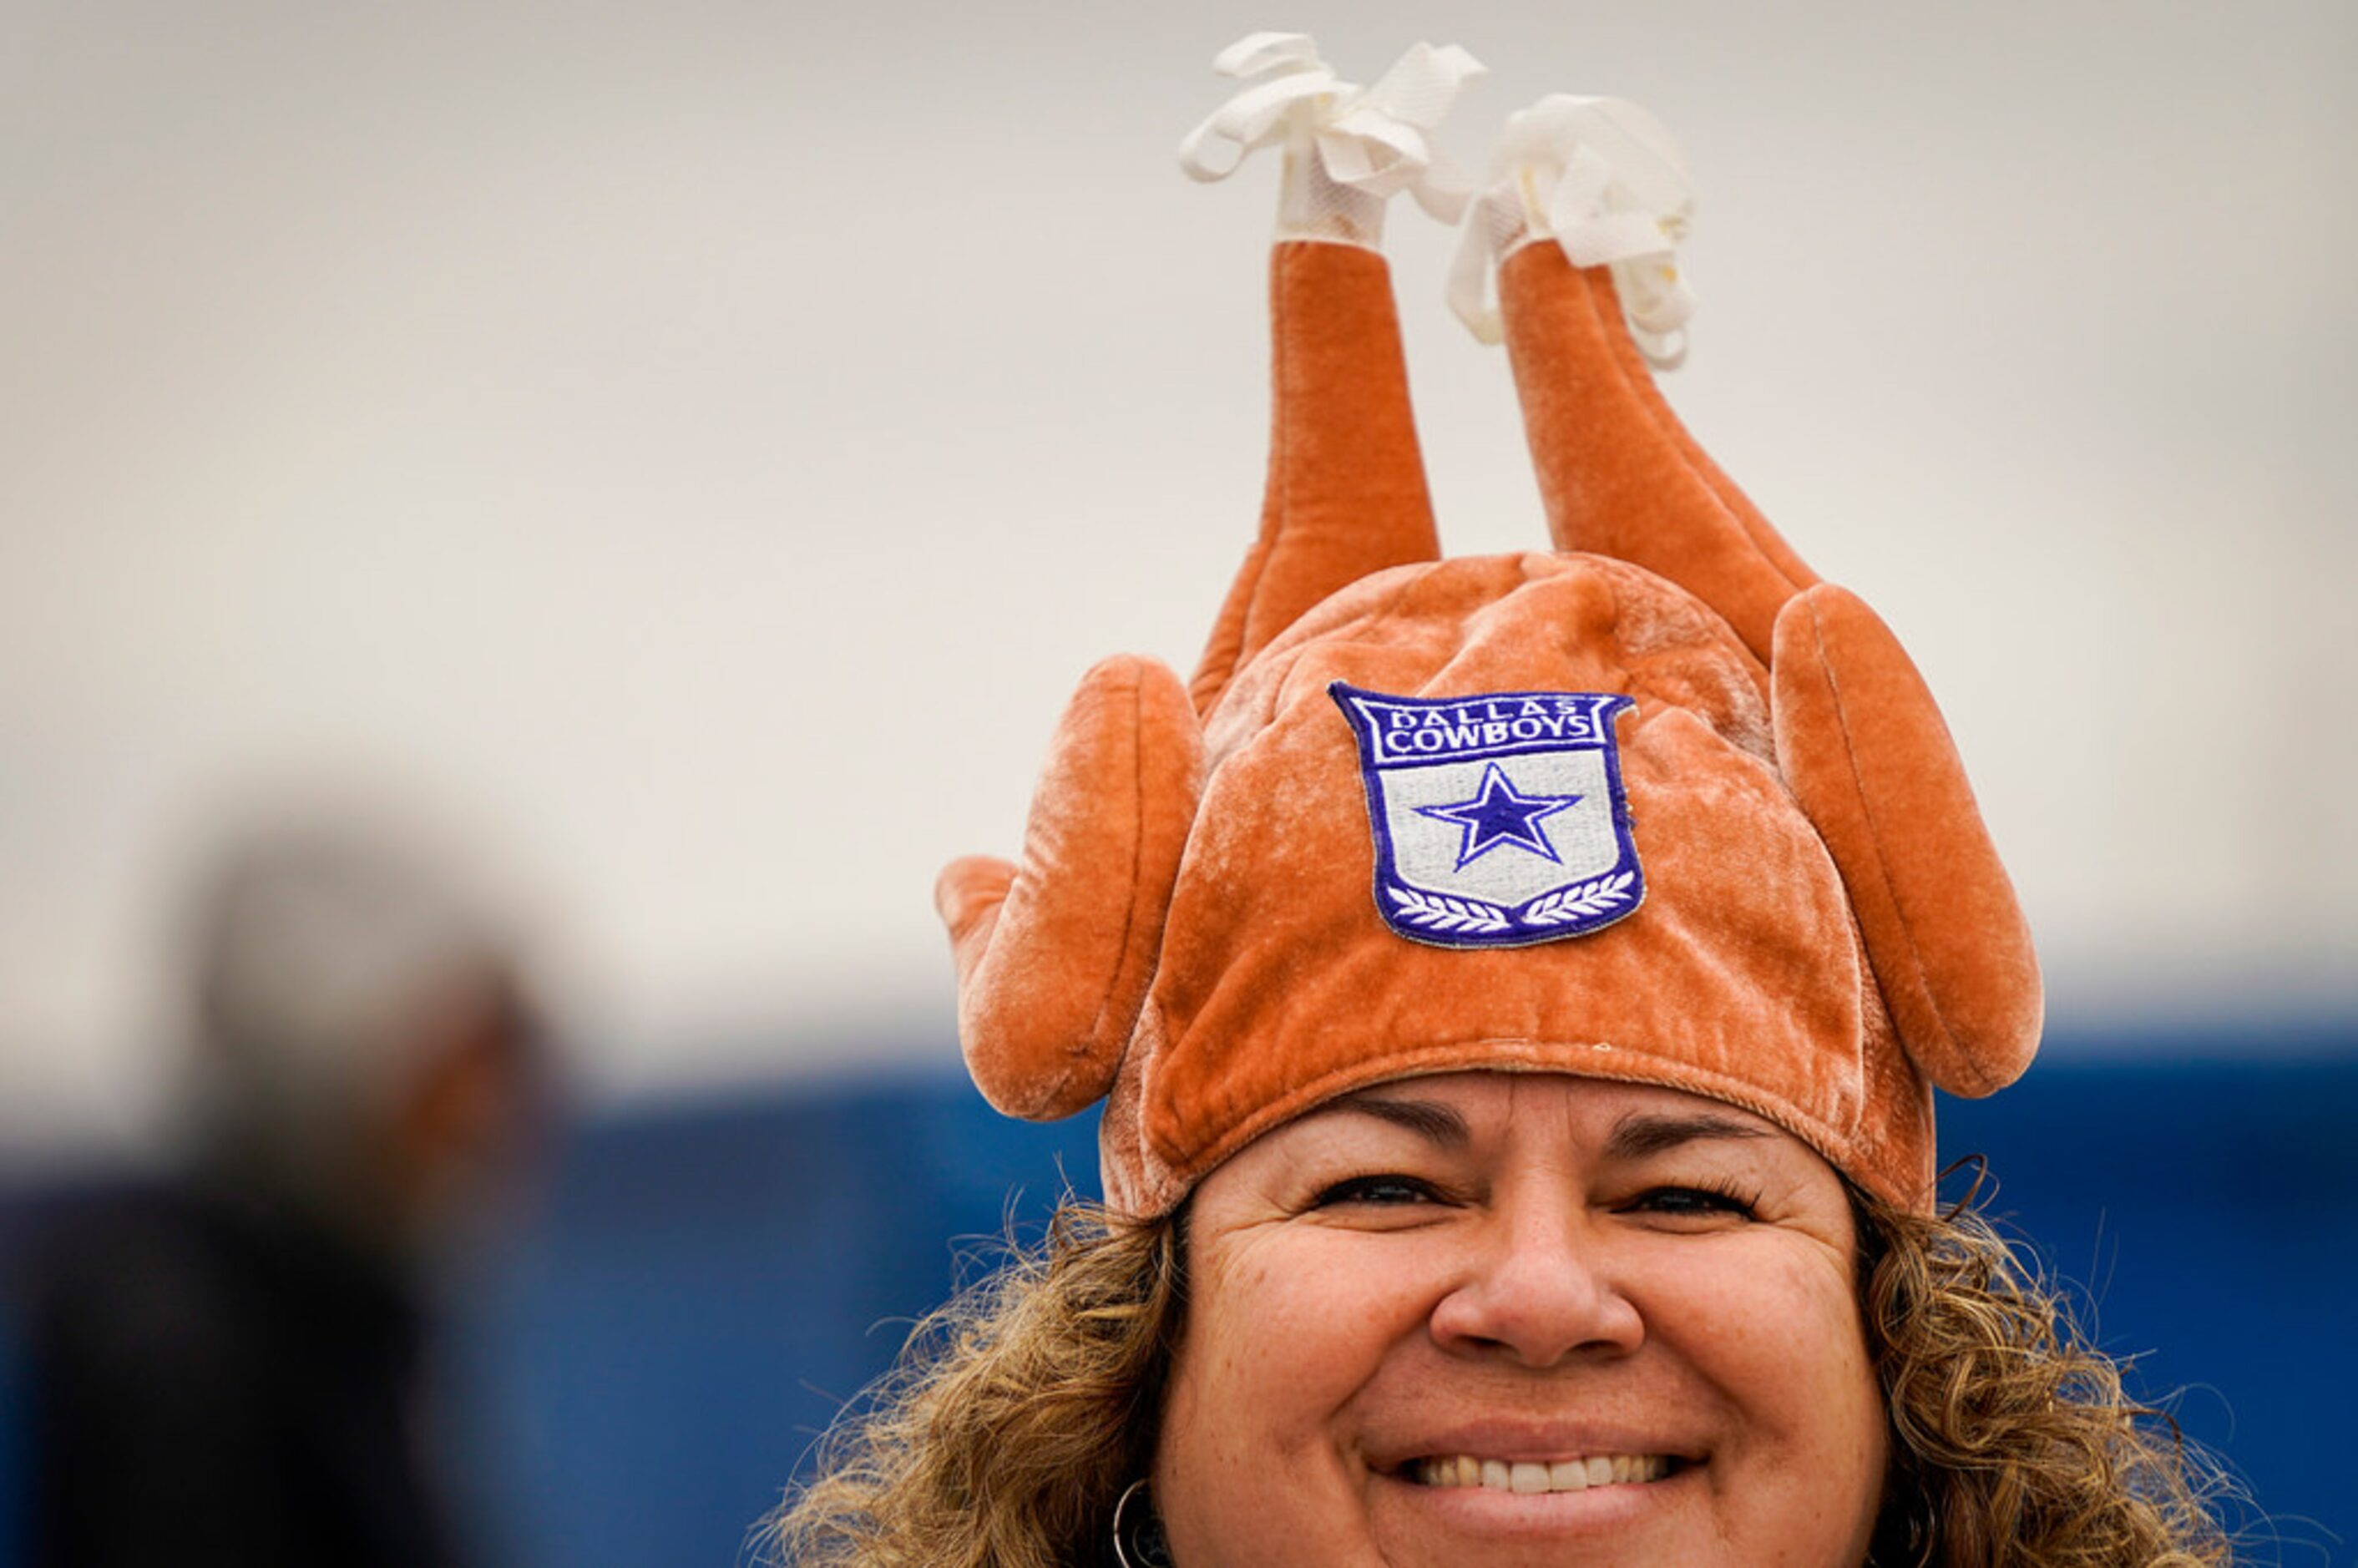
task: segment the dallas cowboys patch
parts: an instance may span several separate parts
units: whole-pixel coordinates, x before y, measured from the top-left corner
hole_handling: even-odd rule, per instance
[[[1376,851],[1375,898],[1384,919],[1397,934],[1423,943],[1459,946],[1520,946],[1592,932],[1634,913],[1645,892],[1618,762],[1613,721],[1632,699],[1614,693],[1514,692],[1442,699],[1391,697],[1336,681],[1327,688],[1355,730]]]

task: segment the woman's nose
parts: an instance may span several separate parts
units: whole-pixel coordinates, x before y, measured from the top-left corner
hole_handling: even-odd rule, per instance
[[[1643,1342],[1643,1316],[1618,1285],[1610,1244],[1575,1203],[1520,1200],[1499,1206],[1476,1239],[1461,1276],[1434,1307],[1429,1329],[1442,1348],[1455,1353],[1501,1356],[1532,1368],[1548,1368],[1574,1356],[1626,1354]]]

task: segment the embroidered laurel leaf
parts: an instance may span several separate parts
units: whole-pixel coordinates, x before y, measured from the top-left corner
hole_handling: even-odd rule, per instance
[[[1525,925],[1555,925],[1603,913],[1628,901],[1636,872],[1626,871],[1543,895],[1520,912],[1520,917]]]
[[[1507,929],[1509,921],[1505,912],[1490,905],[1442,894],[1425,893],[1399,885],[1388,885],[1386,891],[1399,907],[1401,918],[1424,928],[1441,932],[1453,932],[1460,930],[1494,931]]]

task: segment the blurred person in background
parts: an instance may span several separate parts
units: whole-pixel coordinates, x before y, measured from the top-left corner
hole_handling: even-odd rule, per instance
[[[352,811],[312,810],[234,837],[199,881],[189,924],[190,1028],[185,1157],[171,1176],[65,1214],[38,1249],[30,1278],[34,1562],[43,1568],[143,1564],[441,1565],[467,1561],[429,1411],[427,1281],[436,1255],[495,1202],[522,1166],[540,1119],[546,1067],[535,1006],[513,938],[483,893],[392,825]]]

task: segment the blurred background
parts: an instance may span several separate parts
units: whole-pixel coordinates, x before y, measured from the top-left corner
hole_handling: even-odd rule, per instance
[[[59,1212],[171,1159],[188,998],[176,948],[186,889],[227,827],[295,781],[355,782],[434,818],[520,934],[562,1054],[563,1125],[500,1235],[450,1271],[444,1370],[473,1527],[517,1565],[730,1561],[835,1404],[875,1373],[973,1246],[1095,1176],[1090,1127],[1002,1128],[963,1087],[930,879],[953,854],[1013,848],[1046,736],[1078,672],[1117,648],[1189,665],[1256,518],[1265,413],[1262,262],[1274,167],[1205,190],[1177,175],[1176,138],[1225,95],[1210,56],[1255,27],[1309,29],[1346,78],[1370,81],[1413,39],[1461,42],[1489,65],[1440,138],[1470,168],[1506,113],[1557,90],[1635,98],[1681,135],[1702,196],[1684,265],[1703,300],[1671,402],[1815,567],[1877,605],[1939,691],[2043,944],[2052,1022],[2043,1066],[1997,1104],[1953,1108],[1945,1146],[1988,1152],[2015,1213],[2144,1383],[2244,1472],[2292,1562],[2358,1562],[2342,1427],[2357,1393],[2358,1214],[2342,1192],[2358,1082],[2358,484],[2344,451],[2358,392],[2358,11],[2332,0],[1904,7],[1855,4],[1118,5],[427,1],[396,6],[0,1],[0,1266]],[[1503,357],[1475,344],[1441,304],[1450,237],[1400,203],[1390,242],[1444,539],[1458,553],[1531,546],[1544,537]],[[0,1304],[0,1564],[24,1519],[21,1336]]]

